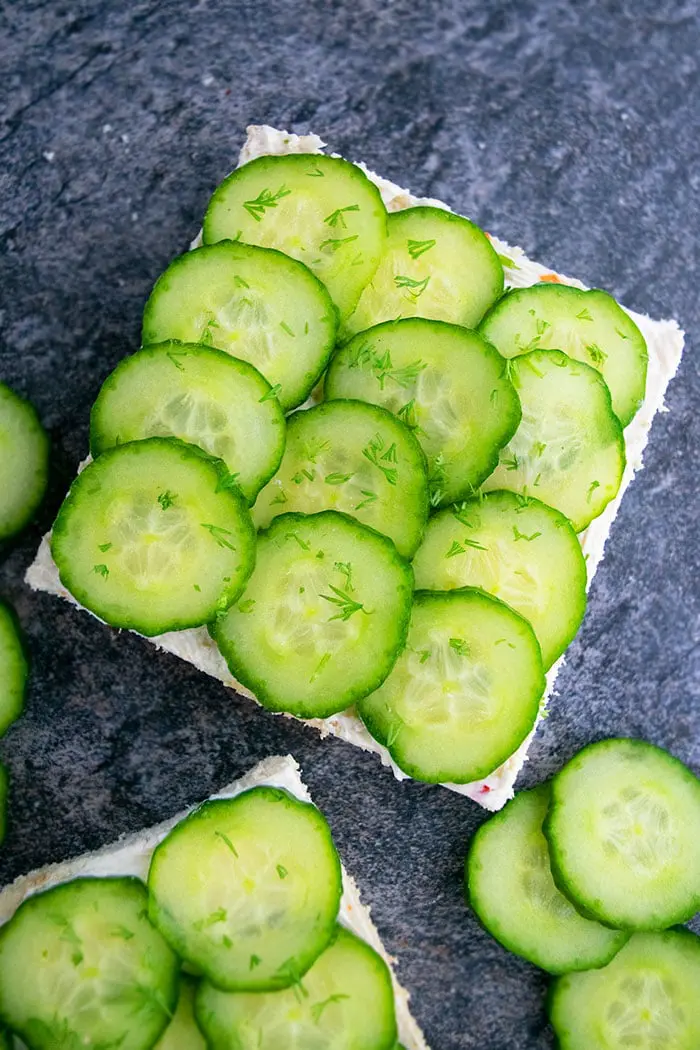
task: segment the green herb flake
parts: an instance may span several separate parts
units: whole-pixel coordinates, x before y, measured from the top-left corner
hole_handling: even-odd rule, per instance
[[[592,322],[593,318],[587,308],[584,307],[575,317],[580,320]]]
[[[281,384],[276,384],[269,389],[259,400],[261,404],[278,396],[281,390]]]
[[[373,492],[369,490],[361,490],[361,493],[365,498],[353,508],[356,511],[362,509],[366,506],[371,504],[377,500],[378,496]]]
[[[386,462],[397,463],[398,461],[397,451],[396,444],[392,443],[386,451],[386,452],[381,455],[381,460]]]
[[[270,501],[270,506],[277,505],[282,505],[288,502],[288,496],[284,490],[280,490],[278,494],[274,499]]]
[[[629,339],[629,336],[625,334],[622,330],[616,327],[615,326],[614,330],[617,335],[622,339],[626,341]]]
[[[385,466],[380,460],[379,455],[384,449],[384,443],[381,435],[377,434],[362,451],[362,455],[373,465],[379,469],[383,474],[387,482],[391,485],[396,485],[398,478],[398,471],[396,467]],[[381,460],[386,459],[385,455],[381,455]]]
[[[244,600],[237,603],[236,607],[238,611],[244,614],[248,614],[252,612],[256,604],[256,599],[249,598]]]
[[[329,473],[324,479],[325,483],[329,485],[341,485],[351,480],[354,475],[353,473],[344,474],[335,472],[337,473]]]
[[[352,205],[337,209],[325,218],[323,221],[331,227],[337,227],[346,228],[344,213],[349,212],[360,212],[359,204],[354,204]]]
[[[279,877],[282,880],[286,878],[288,874],[288,870],[281,864],[276,864],[276,870]]]
[[[465,553],[465,548],[456,540],[452,542],[450,547],[445,555],[446,558],[451,558],[460,554]]]
[[[166,352],[166,355],[173,365],[180,371],[184,371],[184,365],[177,359],[188,356],[188,352],[185,350],[171,350]]]
[[[258,222],[262,221],[267,208],[276,208],[280,200],[291,194],[292,191],[283,186],[274,194],[270,189],[263,189],[255,200],[245,201],[243,206],[248,213]]]
[[[296,533],[288,533],[284,538],[293,540],[297,543],[302,550],[306,551],[310,551],[310,544],[304,540]]]
[[[421,255],[432,249],[436,244],[436,239],[431,239],[421,240],[407,239],[407,245],[408,251],[412,259],[414,260],[418,259]]]
[[[193,588],[196,592],[201,593],[201,586],[195,583],[193,586]]]
[[[329,588],[333,593],[333,595],[328,595],[322,594],[319,596],[335,606],[339,607],[340,611],[329,618],[329,622],[339,619],[346,623],[356,612],[362,611],[366,615],[370,615],[365,608],[363,604],[354,600],[346,591],[329,584]]]
[[[420,661],[421,665],[425,664],[432,654],[430,649],[427,649],[419,651]]]
[[[348,995],[340,993],[335,993],[323,1001],[312,1005],[310,1009],[312,1018],[316,1024],[318,1024],[326,1008],[330,1005],[351,998]]]
[[[233,535],[232,531],[214,524],[206,523],[200,523],[200,526],[208,531],[219,547],[228,549],[232,551],[236,550],[235,545],[226,538]]]
[[[331,653],[327,652],[321,658],[318,664],[310,677],[309,682],[311,685],[318,678],[330,660],[331,658]]]
[[[519,464],[517,455],[513,452],[509,458],[503,458],[501,462],[504,467],[509,471],[517,471],[519,468]]]
[[[354,591],[354,587],[352,581],[352,563],[335,562],[334,567],[340,574],[344,576],[346,589],[350,593]]]
[[[110,542],[98,545],[98,549],[102,552],[105,553],[112,548],[113,544]]]
[[[290,336],[295,338],[295,333],[287,323],[281,320],[280,327]]]
[[[334,254],[342,247],[357,240],[359,235],[353,235],[343,238],[330,238],[324,241],[319,245],[319,249],[327,254]]]
[[[595,490],[600,487],[600,481],[594,480],[589,487],[587,493],[587,502],[590,503],[592,497]]]
[[[214,835],[221,840],[236,859],[239,859],[239,855],[230,838],[223,832],[219,830],[215,830]]]
[[[470,648],[467,642],[460,638],[449,638],[449,647],[460,656],[467,657],[470,652]]]
[[[512,258],[504,254],[499,253],[498,256],[500,262],[503,267],[509,268],[513,270],[519,270],[520,268],[515,262]]]
[[[122,925],[120,925],[110,930],[110,936],[119,938],[126,941],[132,939],[135,935],[133,931]]]
[[[517,526],[513,526],[514,541],[524,540],[530,542],[534,540],[542,535],[542,533],[538,531],[533,533],[529,535],[522,533],[518,530]]]
[[[499,638],[493,645],[496,646],[503,644],[507,644],[509,648],[514,649],[517,647],[505,638]]]
[[[226,469],[222,468],[219,473],[215,490],[215,494],[224,491],[238,491],[239,487],[238,484],[239,472],[232,473]]]
[[[163,511],[168,509],[173,506],[177,498],[177,494],[173,493],[168,490],[158,495],[157,500]]]
[[[608,355],[596,344],[588,344],[585,348],[588,355],[593,365],[598,368],[602,367],[607,359]]]
[[[107,565],[103,563],[94,565],[92,570],[94,574],[100,575],[104,578],[107,578],[109,575],[109,569]]]
[[[249,969],[251,971],[261,964],[262,959],[253,953],[250,957]]]
[[[407,298],[411,301],[415,303],[427,288],[430,281],[430,276],[427,276],[421,280],[415,279],[407,275],[396,275],[394,278],[394,283],[397,289],[407,289]]]

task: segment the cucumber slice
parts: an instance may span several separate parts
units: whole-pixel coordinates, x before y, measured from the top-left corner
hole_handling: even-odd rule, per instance
[[[325,398],[355,398],[383,406],[414,430],[428,458],[432,505],[444,505],[472,494],[497,465],[499,449],[511,439],[520,421],[520,404],[499,354],[475,332],[439,321],[411,318],[380,324],[356,336],[334,355],[325,382]]]
[[[355,307],[362,290],[374,274],[386,243],[387,215],[379,191],[358,167],[342,159],[313,154],[260,157],[239,168],[226,178],[213,195],[204,218],[203,237],[205,245],[227,239],[276,248],[307,265],[326,286],[342,317],[349,315]]]
[[[0,494],[0,541],[6,540],[18,533],[31,521],[43,498],[48,476],[49,440],[32,405],[4,384],[0,382]]]
[[[428,206],[417,206],[389,214],[387,246],[376,273],[362,293],[358,305],[344,327],[348,335],[364,330],[383,321],[408,316],[417,316],[445,321],[474,328],[487,310],[503,293],[504,279],[503,268],[498,256],[485,234],[469,220],[440,208]]]
[[[180,978],[179,996],[175,1013],[164,1033],[155,1045],[154,1050],[208,1050],[208,1045],[196,1021],[194,1013],[194,1001],[197,984],[196,980],[183,973]]]
[[[700,907],[700,780],[671,754],[640,739],[609,739],[582,749],[552,781],[552,804],[543,828],[548,840],[554,877],[561,890],[585,913],[611,926],[637,930],[656,930],[690,919]]]
[[[550,1018],[562,1050],[698,1050],[700,1038],[700,939],[687,930],[674,930],[662,933],[635,934],[609,965],[602,969],[559,977],[551,986],[548,1005]]]
[[[152,438],[109,449],[79,474],[63,504],[54,525],[51,548],[63,584],[80,603],[110,625],[134,630],[148,636],[207,623],[239,596],[252,570],[255,556],[255,532],[246,504],[237,489],[231,486],[214,461],[194,447],[172,439]]]
[[[221,989],[259,992],[285,988],[301,978],[332,939],[342,891],[340,862],[325,818],[313,805],[301,802],[282,789],[258,786],[232,799],[208,801],[177,825],[155,849],[149,871],[149,917],[178,953]]]
[[[306,513],[334,509],[346,512],[391,538],[402,555],[410,559],[420,541],[427,518],[429,505],[425,457],[413,433],[390,413],[381,408],[360,401],[336,400],[294,414],[288,419],[287,446],[280,470],[259,496],[251,514],[258,528],[267,527],[272,519],[283,512],[298,511]]]
[[[400,557],[391,541],[344,514],[328,511],[312,515],[284,514],[274,520],[268,530],[259,534],[256,567],[242,600],[212,626],[212,633],[234,676],[254,693],[259,702],[270,710],[288,712],[300,718],[324,718],[343,710],[379,686],[391,669],[404,644],[409,622],[414,577],[409,564]]]
[[[195,249],[174,260],[158,280],[145,307],[142,337],[143,345],[170,340],[211,345],[254,365],[271,383],[283,408],[288,410],[305,401],[325,368],[334,345],[337,325],[336,309],[325,287],[306,266],[279,251],[227,241]]]
[[[547,670],[565,650],[577,632],[586,608],[586,565],[578,538],[567,517],[537,500],[509,492],[493,492],[441,511],[431,518],[413,564],[417,589],[446,590],[467,586],[478,587],[504,601],[531,623],[541,647],[544,666]]]
[[[393,1050],[397,1037],[393,990],[388,967],[371,947],[342,927],[337,927],[334,942],[320,957],[301,982],[287,991],[265,994],[233,994],[224,992],[205,982],[199,987],[195,1005],[196,1015],[212,1050],[363,1050]]]
[[[536,350],[510,361],[509,369],[522,404],[522,422],[507,446],[501,450],[498,466],[483,485],[484,491],[506,489],[537,498],[559,510],[569,518],[578,533],[601,513],[618,492],[625,465],[625,447],[621,426],[611,407],[610,395],[603,379],[597,371],[557,350]]]
[[[401,769],[415,779],[430,782],[466,783],[486,777],[517,749],[534,725],[545,684],[539,645],[529,624],[508,606],[474,588],[447,592],[416,592],[407,645],[381,688],[358,703],[358,713],[373,737],[385,746]]]
[[[521,792],[498,813],[479,828],[472,841],[466,865],[467,890],[470,904],[488,931],[509,950],[551,973],[557,974],[605,966],[628,940],[629,933],[609,929],[580,915],[566,897],[557,889],[551,873],[547,843],[541,829],[550,801],[550,786],[543,784],[534,789]]]
[[[176,1006],[179,962],[158,931],[153,928],[146,917],[147,899],[145,887],[137,878],[113,878],[82,878],[60,885],[25,900],[7,925],[0,932],[0,1018],[33,1050],[72,1050],[79,1047],[118,1047],[122,1050],[149,1050],[164,1029]]]
[[[12,723],[19,717],[23,710],[28,670],[28,663],[23,644],[19,624],[14,611],[4,602],[0,601],[0,737],[4,734]]]
[[[7,822],[8,794],[9,794],[9,775],[5,766],[0,763],[0,846],[4,840],[6,832]]]
[[[104,383],[91,412],[90,450],[94,457],[119,444],[154,436],[179,438],[198,446],[211,455],[222,460],[247,499],[252,502],[263,485],[273,476],[281,461],[285,443],[285,424],[283,412],[268,382],[253,366],[218,350],[199,345],[167,342],[144,348],[122,361]]]
[[[598,370],[602,374],[611,393],[613,408],[623,427],[631,421],[642,403],[645,391],[648,355],[645,340],[635,323],[610,295],[600,290],[585,291],[561,284],[544,283],[525,288],[513,290],[500,300],[483,320],[479,330],[508,359],[535,349],[558,349]]]

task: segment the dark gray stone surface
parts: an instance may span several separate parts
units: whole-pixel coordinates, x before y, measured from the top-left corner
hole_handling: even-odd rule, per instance
[[[0,857],[0,882],[38,865],[93,848],[202,798],[270,753],[292,751],[330,821],[346,864],[356,874],[434,1050],[543,1050],[553,1045],[542,1007],[546,978],[482,934],[461,900],[461,867],[468,839],[485,816],[476,806],[442,789],[394,782],[373,758],[264,712],[135,637],[117,634],[51,597],[29,594],[21,579],[87,444],[88,408],[108,370],[137,345],[141,308],[154,279],[195,233],[210,192],[234,162],[247,123],[267,121],[294,131],[315,130],[339,150],[424,194],[438,195],[543,262],[609,289],[636,310],[678,318],[690,333],[684,364],[667,398],[671,412],[655,422],[644,471],[626,497],[592,592],[586,621],[559,681],[559,695],[535,742],[522,784],[544,779],[586,741],[611,734],[643,735],[669,748],[700,772],[698,477],[700,473],[697,260],[700,174],[700,4],[675,0],[479,0],[369,0],[134,2],[25,0],[1,5],[0,76],[4,97],[0,135],[0,374],[35,402],[54,440],[53,487],[40,520],[7,555],[0,569],[1,591],[15,603],[27,630],[34,668],[26,715],[0,744],[12,776],[11,829]]]

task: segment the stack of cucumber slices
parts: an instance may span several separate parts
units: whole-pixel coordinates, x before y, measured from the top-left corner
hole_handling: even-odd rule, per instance
[[[230,798],[206,802],[174,827],[153,852],[146,886],[136,877],[78,878],[27,898],[0,932],[0,1021],[34,1050],[59,1050],[86,1046],[148,1050],[397,1050],[397,1027],[391,974],[385,962],[369,945],[338,923],[342,886],[341,866],[327,822],[316,808],[279,788],[260,786]]]
[[[625,465],[624,431],[644,396],[647,354],[643,337],[626,312],[604,292],[549,285],[504,292],[504,269],[487,236],[467,219],[426,205],[388,214],[376,187],[357,165],[321,154],[260,157],[238,169],[215,191],[204,220],[202,245],[174,261],[157,282],[145,308],[142,349],[122,362],[101,389],[91,415],[91,461],[73,485],[53,529],[52,550],[63,584],[78,601],[106,622],[150,636],[207,624],[233,674],[267,708],[312,720],[352,709],[402,770],[423,781],[469,783],[493,772],[521,745],[535,724],[545,691],[545,673],[564,651],[582,622],[587,576],[578,535],[616,497]]]
[[[550,989],[549,1013],[562,1050],[620,1050],[624,1047],[694,1050],[700,1045],[700,938],[681,926],[700,909],[700,779],[670,754],[641,740],[611,739],[585,747],[551,782],[521,793],[479,829],[472,842],[466,865],[467,896],[480,921],[505,947],[556,976]]]

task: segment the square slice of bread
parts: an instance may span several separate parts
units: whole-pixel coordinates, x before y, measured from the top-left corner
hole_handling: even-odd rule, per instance
[[[112,876],[133,875],[146,882],[151,856],[156,846],[178,822],[187,815],[188,810],[163,823],[124,838],[95,852],[54,864],[20,877],[0,891],[0,926],[8,921],[25,898],[59,883],[81,876]],[[356,883],[343,867],[343,893],[338,921],[365,941],[381,955],[390,968],[394,989],[399,1037],[406,1050],[428,1050],[423,1034],[409,1011],[409,993],[399,984],[394,969],[395,960],[388,955],[370,916],[370,909],[362,904]],[[302,780],[297,762],[288,755],[270,757],[257,765],[245,775],[211,797],[216,798],[231,798],[255,786],[266,785],[283,788],[302,801],[313,802]]]
[[[642,464],[642,456],[655,413],[664,410],[665,392],[679,365],[683,348],[683,333],[674,320],[657,321],[631,311],[627,311],[641,330],[647,342],[649,357],[646,395],[640,410],[625,431],[627,465],[617,497],[580,536],[587,562],[589,584],[603,556],[605,543],[625,491]],[[184,659],[243,695],[256,699],[250,692],[234,680],[205,627],[161,635],[151,640],[155,645]],[[498,810],[512,797],[516,778],[526,759],[534,729],[513,755],[489,776],[477,782],[445,786],[471,798],[489,810]],[[323,152],[324,142],[316,135],[297,136],[266,126],[252,126],[247,129],[247,139],[239,157],[239,165],[262,155]],[[510,287],[526,287],[541,281],[550,281],[585,288],[580,281],[553,272],[527,258],[523,250],[491,237],[495,250],[504,257],[506,282]],[[399,780],[407,776],[395,765],[386,749],[373,739],[352,710],[327,718],[306,721],[324,736],[331,734],[369,751],[376,752]],[[33,589],[51,592],[74,602],[73,598],[62,585],[51,555],[48,537],[44,537],[36,558],[26,575],[27,582]],[[418,204],[428,204],[450,210],[442,201],[414,196],[360,164],[370,179],[376,184],[389,211],[396,211]],[[546,693],[541,714],[552,691],[563,656],[548,672]]]

